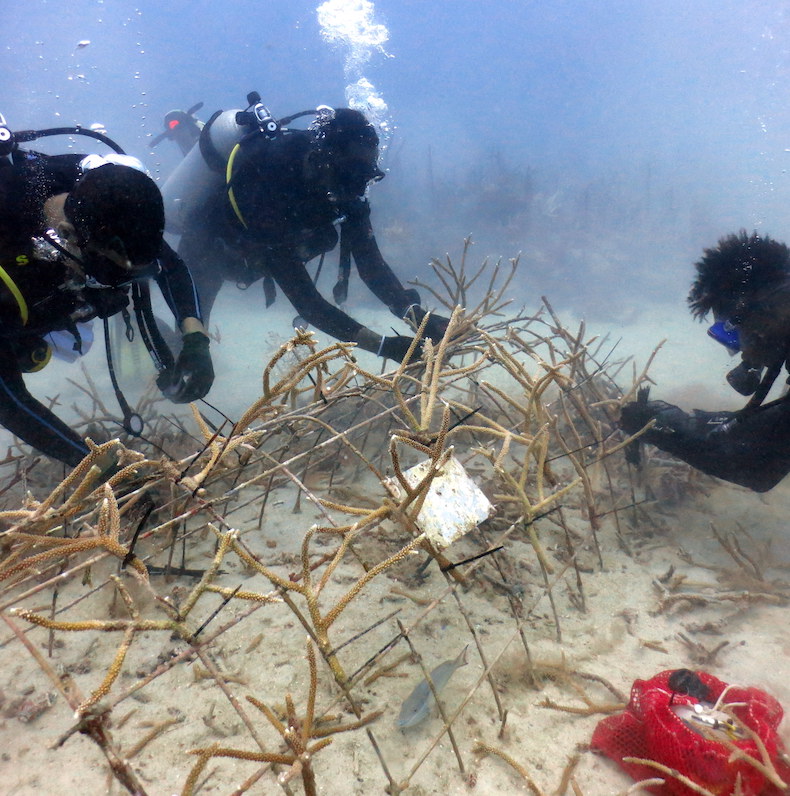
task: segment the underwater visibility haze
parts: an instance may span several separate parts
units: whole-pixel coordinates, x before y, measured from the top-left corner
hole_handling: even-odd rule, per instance
[[[737,769],[749,796],[787,794],[787,730],[777,706],[790,707],[786,483],[762,497],[717,480],[639,442],[621,450],[620,406],[642,387],[682,408],[737,409],[745,403],[724,378],[734,363],[690,315],[686,298],[702,251],[739,229],[790,241],[790,5],[766,0],[312,0],[32,0],[3,6],[0,113],[13,131],[80,125],[104,130],[162,186],[183,159],[173,140],[159,140],[168,111],[193,107],[204,123],[216,110],[244,109],[253,90],[276,119],[323,105],[361,109],[379,131],[384,179],[368,186],[372,223],[382,254],[404,284],[418,282],[424,305],[450,315],[439,296],[463,297],[468,313],[452,315],[461,348],[427,347],[426,371],[378,375],[381,362],[364,352],[354,361],[328,337],[295,332],[284,294],[267,309],[262,289],[225,282],[210,319],[215,380],[206,405],[164,423],[171,405],[147,403],[167,457],[125,449],[119,464],[149,474],[131,490],[95,483],[88,465],[59,486],[63,468],[28,470],[9,454],[0,524],[0,660],[0,747],[12,749],[15,794],[44,793],[42,779],[57,768],[63,792],[90,775],[90,793],[103,792],[105,757],[113,770],[108,792],[263,793],[482,793],[626,794],[632,779],[672,775],[642,762],[621,766],[586,751],[594,734],[605,753],[622,741],[621,727],[649,721],[627,697],[635,679],[684,725],[687,746],[713,734],[722,771],[732,744],[752,744],[750,717],[759,713],[772,760]],[[497,511],[445,548],[421,533],[418,516],[428,489],[449,460],[460,462]],[[94,383],[79,385],[78,366],[53,363],[26,381],[39,399],[58,397],[63,416],[80,422],[114,403],[100,344],[83,359]],[[407,334],[353,273],[345,311],[377,330]],[[124,390],[136,401],[154,369],[120,339],[115,355]],[[106,151],[85,137],[59,136],[24,146],[49,153]],[[318,288],[330,297],[338,254],[330,253]],[[420,460],[430,471],[415,488],[403,474]],[[693,792],[676,778],[656,794],[687,796]],[[467,291],[464,280],[486,260],[485,274]],[[0,429],[0,448],[12,450],[12,436]],[[665,757],[671,769],[693,764]],[[665,683],[692,682],[691,692]]]

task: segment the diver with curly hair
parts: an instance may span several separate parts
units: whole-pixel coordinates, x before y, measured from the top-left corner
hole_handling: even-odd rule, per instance
[[[202,127],[187,115],[174,112],[165,120],[169,130],[159,138],[169,137],[189,125],[197,141],[163,187],[169,230],[182,234],[179,250],[195,278],[207,318],[224,280],[245,288],[262,279],[267,307],[275,300],[277,285],[298,312],[295,325],[311,325],[337,339],[357,343],[362,349],[400,362],[406,355],[413,338],[405,335],[380,335],[358,322],[339,308],[345,301],[352,257],[363,282],[392,313],[416,328],[425,316],[417,290],[405,289],[380,252],[371,225],[366,186],[386,176],[378,167],[379,139],[374,128],[361,112],[352,109],[323,107],[275,120],[256,93],[250,94],[248,110],[218,112]],[[339,244],[339,277],[333,291],[334,304],[322,296],[306,269],[307,262],[334,249]],[[425,335],[439,341],[449,321],[431,313]],[[307,114],[316,117],[307,130],[289,127],[290,121]]]
[[[202,321],[196,290],[185,264],[163,240],[164,208],[159,189],[137,159],[120,153],[107,156],[70,154],[48,155],[19,147],[19,143],[47,135],[80,134],[99,139],[121,152],[120,148],[103,135],[78,128],[54,128],[50,130],[11,132],[0,116],[0,363],[0,424],[34,448],[73,467],[89,452],[83,438],[29,393],[22,375],[42,370],[53,354],[69,361],[86,352],[92,339],[90,320],[123,313],[129,330],[129,295],[135,296],[134,313],[150,311],[146,280],[155,279],[182,332],[183,347],[175,362],[165,347],[148,346],[160,370],[158,385],[173,402],[194,401],[207,393],[214,379],[208,340]],[[131,412],[116,388],[131,433],[139,433],[143,422]]]
[[[727,374],[728,383],[740,394],[751,397],[745,407],[736,412],[709,412],[694,410],[690,415],[674,405],[659,401],[637,400],[622,408],[621,427],[629,434],[636,433],[652,420],[656,423],[640,438],[706,473],[760,492],[769,491],[790,472],[790,397],[786,394],[774,401],[763,403],[774,382],[784,367],[790,370],[790,251],[785,244],[755,233],[749,235],[743,230],[720,239],[718,247],[704,250],[704,256],[695,264],[697,275],[688,297],[689,308],[696,319],[701,320],[712,313],[715,322],[708,331],[710,336],[741,357],[741,363]]]

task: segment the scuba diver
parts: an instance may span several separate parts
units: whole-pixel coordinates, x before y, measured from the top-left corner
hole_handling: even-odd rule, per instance
[[[127,305],[131,291],[138,328],[159,371],[157,384],[173,402],[189,402],[205,396],[214,380],[208,338],[203,326],[197,294],[186,266],[163,239],[164,209],[160,191],[138,160],[128,155],[103,133],[81,127],[12,132],[0,115],[0,338],[0,425],[44,454],[74,467],[90,451],[81,437],[29,393],[22,374],[42,370],[53,354],[71,361],[88,350],[92,337],[89,321],[103,318],[110,373],[129,433],[140,436],[143,421],[131,411],[118,387],[112,363],[107,319],[121,312],[130,338],[134,333]],[[47,155],[18,146],[45,136],[78,134],[99,140],[117,153],[109,156],[68,154]],[[182,333],[183,347],[175,362],[155,325],[146,280],[155,279]]]
[[[790,472],[790,395],[786,394],[774,401],[763,403],[781,370],[790,366],[790,251],[786,245],[770,238],[743,230],[721,239],[717,248],[707,249],[696,267],[697,275],[687,299],[694,318],[702,319],[712,312],[715,322],[707,333],[734,354],[741,353],[741,362],[727,374],[727,382],[740,394],[751,397],[747,404],[738,412],[707,412],[695,409],[691,415],[664,401],[647,401],[647,392],[622,408],[621,427],[629,434],[636,433],[652,419],[656,423],[639,439],[654,445],[706,473],[760,492],[769,491]]]
[[[352,257],[365,284],[393,313],[416,329],[426,315],[416,289],[405,289],[382,256],[371,228],[369,203],[364,196],[368,185],[386,176],[378,167],[378,134],[359,110],[323,107],[275,120],[254,91],[248,97],[247,110],[216,112],[205,125],[198,124],[191,113],[172,112],[166,116],[164,137],[171,137],[183,148],[184,132],[192,131],[196,143],[163,186],[168,230],[182,235],[178,250],[193,274],[207,319],[224,279],[246,288],[262,278],[267,307],[276,299],[275,282],[298,312],[294,326],[312,325],[339,340],[357,343],[362,349],[401,362],[413,341],[410,336],[376,334],[338,308],[346,299]],[[305,267],[308,261],[320,256],[316,280],[326,254],[339,243],[339,278],[333,290],[334,305],[321,296]],[[447,327],[447,319],[431,313],[424,334],[438,342]],[[296,119],[307,115],[315,117],[307,130],[288,127]]]

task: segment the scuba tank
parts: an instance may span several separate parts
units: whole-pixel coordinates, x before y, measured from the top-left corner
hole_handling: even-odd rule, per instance
[[[273,121],[276,133],[280,127],[271,118],[269,112],[260,102],[260,96],[256,91],[247,95],[248,107],[246,111],[239,109],[215,112],[200,130],[195,126],[196,141],[185,157],[165,182],[161,189],[165,207],[166,229],[173,234],[182,234],[187,220],[206,198],[222,188],[226,180],[226,165],[234,149],[248,133],[256,129],[264,129],[258,120]]]
[[[169,233],[182,234],[187,220],[205,198],[222,189],[225,182],[225,164],[233,148],[249,130],[238,124],[236,120],[239,109],[215,113],[203,128],[197,142],[161,187],[165,210],[166,228]]]
[[[323,105],[275,119],[262,101],[259,92],[250,92],[247,96],[248,105],[245,110],[217,111],[202,127],[192,112],[200,108],[200,104],[186,112],[172,111],[165,116],[165,131],[154,140],[154,146],[166,138],[173,140],[183,150],[189,134],[195,143],[161,188],[165,207],[166,228],[169,233],[183,235],[190,219],[208,199],[224,191],[241,225],[247,230],[247,224],[236,200],[233,189],[233,171],[234,161],[239,149],[259,134],[272,141],[286,135],[307,132],[300,129],[294,130],[288,127],[294,120],[307,116],[321,118],[325,116],[334,117],[334,108]],[[348,239],[343,235],[341,227],[338,281],[332,291],[337,305],[346,301],[351,263],[351,252]],[[274,302],[276,293],[272,277],[264,273],[263,282],[267,308]],[[323,264],[324,250],[321,250],[321,259],[313,281],[318,279]],[[378,180],[385,175],[377,170],[374,178]],[[298,325],[307,326],[303,319],[298,319]],[[305,256],[311,260],[317,252]],[[345,221],[345,214],[337,222]]]

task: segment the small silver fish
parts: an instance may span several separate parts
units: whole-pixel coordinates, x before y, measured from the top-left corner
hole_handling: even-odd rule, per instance
[[[85,39],[79,41],[76,46],[76,49],[83,49],[91,44],[90,40]]]
[[[427,679],[423,679],[414,689],[403,704],[397,721],[398,727],[405,728],[415,726],[427,718],[435,700]],[[468,644],[455,659],[444,662],[431,671],[430,676],[437,693],[440,693],[447,684],[457,668],[467,664]]]

